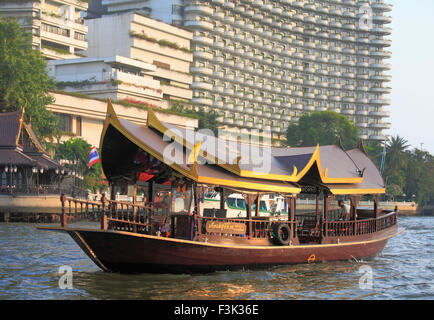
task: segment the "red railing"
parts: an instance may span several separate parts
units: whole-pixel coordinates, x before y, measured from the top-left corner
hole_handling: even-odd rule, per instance
[[[333,221],[327,222],[327,236],[331,237],[344,236],[353,236],[369,234],[379,232],[392,226],[396,224],[396,213],[392,212],[376,219],[367,219],[355,221]]]
[[[67,197],[63,194],[60,199],[62,204],[61,224],[64,228],[67,224],[68,217],[85,218],[101,219],[101,230],[116,230],[143,233],[147,233],[150,232],[151,223],[150,222],[153,210],[153,206],[148,204],[144,205],[112,200],[108,200],[105,196],[102,197],[100,202],[96,201],[82,200]]]

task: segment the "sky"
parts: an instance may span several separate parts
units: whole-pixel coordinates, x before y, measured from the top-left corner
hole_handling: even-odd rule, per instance
[[[388,109],[391,113],[391,129],[384,132],[388,135],[394,136],[398,135],[406,139],[413,148],[420,148],[434,155],[434,0],[386,0],[393,5],[393,10],[385,15],[392,15],[392,23],[387,26],[392,26],[391,45],[392,57],[389,61],[392,65],[391,73],[392,79],[390,84],[392,88],[391,99],[391,105]]]

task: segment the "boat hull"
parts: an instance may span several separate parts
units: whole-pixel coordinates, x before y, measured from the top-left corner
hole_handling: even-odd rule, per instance
[[[366,258],[373,257],[382,251],[390,237],[398,234],[397,225],[377,235],[376,239],[346,243],[310,245],[272,246],[247,246],[216,244],[136,234],[122,231],[106,231],[86,229],[67,229],[57,228],[57,230],[66,231],[92,260],[103,270],[122,273],[204,273],[222,270],[255,269],[278,265],[305,263]]]

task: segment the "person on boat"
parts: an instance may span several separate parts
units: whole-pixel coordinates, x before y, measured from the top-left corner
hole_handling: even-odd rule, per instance
[[[338,206],[341,208],[340,212],[340,216],[339,220],[342,221],[349,220],[350,210],[350,206],[346,204],[345,204],[343,200],[339,200],[338,202]]]

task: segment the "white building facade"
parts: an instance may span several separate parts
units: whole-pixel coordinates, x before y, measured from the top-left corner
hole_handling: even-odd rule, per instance
[[[392,42],[384,37],[392,33],[386,25],[392,19],[383,13],[391,10],[391,6],[380,1],[360,2],[350,0],[320,1],[267,0],[243,0],[239,1],[219,0],[204,1],[186,0],[183,11],[185,16],[184,25],[194,30],[192,45],[194,60],[191,70],[193,77],[193,103],[203,108],[216,110],[220,116],[219,120],[228,127],[249,128],[271,130],[274,138],[282,138],[289,124],[297,122],[300,116],[306,113],[329,110],[344,114],[358,127],[361,139],[382,141],[386,138],[382,130],[390,128],[390,123],[384,120],[390,115],[386,108],[391,102],[386,96],[392,89],[386,86],[391,77],[385,73],[391,66],[384,61],[392,55],[386,49]]]
[[[83,55],[83,51],[87,49],[87,41],[86,36],[88,28],[85,26],[83,17],[85,16],[89,1],[78,0],[3,0],[0,3],[0,16],[7,18],[14,18],[30,32],[32,33],[32,47],[37,50],[40,50],[45,57],[49,60],[56,59],[62,59],[77,58]]]
[[[163,100],[163,92],[160,86],[160,81],[152,79],[156,69],[155,65],[132,59],[120,56],[111,56],[107,57],[85,58],[49,61],[48,64],[49,75],[56,79],[59,88],[68,92],[74,92],[84,94],[90,97],[101,98],[109,98],[113,100],[122,100],[134,103],[139,103],[151,105],[161,108],[168,108],[167,102]]]
[[[110,55],[117,55],[155,65],[154,80],[159,80],[164,99],[170,99],[191,101],[192,95],[190,87],[193,77],[190,73],[190,66],[193,60],[193,53],[190,48],[193,33],[180,27],[170,25],[150,18],[140,12],[131,11],[103,15],[98,18],[85,20],[89,30],[88,34],[89,44],[85,54],[89,57],[98,57]]]

